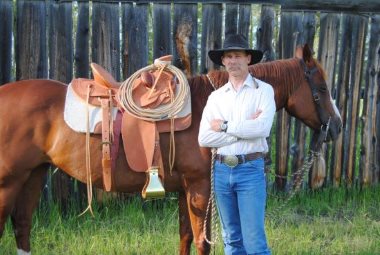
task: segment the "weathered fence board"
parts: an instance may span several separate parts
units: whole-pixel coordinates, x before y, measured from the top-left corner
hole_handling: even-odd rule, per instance
[[[344,1],[340,0],[321,0],[317,1],[313,0],[271,0],[270,3],[275,4],[281,5],[287,9],[300,10],[322,10],[340,12],[338,11],[353,12],[357,13],[360,12],[379,12],[380,8],[378,0],[348,0]],[[196,3],[200,2],[208,4],[223,3],[236,3],[236,0],[170,0],[92,0],[99,2],[111,2],[134,3],[132,2],[141,3],[173,3],[171,2],[180,3]],[[259,4],[264,4],[269,2],[265,0],[239,0],[238,2],[242,3]],[[71,0],[55,0],[61,2],[73,1]],[[78,0],[81,1],[90,1],[88,0]]]
[[[172,50],[172,46],[171,23],[171,4],[155,4],[153,7],[153,47],[153,59],[155,59],[165,55],[171,54]]]
[[[94,2],[92,6],[92,61],[103,66],[107,70],[114,76],[115,80],[120,80],[120,60],[119,25],[119,19],[114,17],[119,17],[119,7],[118,3],[108,3]]]
[[[64,3],[58,4],[51,1],[49,7],[49,35],[48,39],[49,51],[49,78],[63,82],[67,84],[72,80],[73,66],[73,60],[72,29],[72,3]],[[53,174],[51,179],[52,187],[52,198],[58,202],[63,212],[67,212],[67,207],[69,204],[70,194],[74,194],[74,184],[71,177],[61,171],[58,171]]]
[[[347,111],[347,105],[346,100],[349,98],[347,93],[348,88],[350,69],[349,62],[350,64],[350,47],[349,49],[350,34],[348,30],[352,24],[349,24],[348,16],[344,15],[341,20],[342,26],[342,35],[340,40],[341,42],[338,59],[338,76],[336,85],[336,101],[339,113],[342,113],[343,130],[342,135],[340,135],[333,145],[333,149],[335,160],[332,162],[333,168],[332,170],[334,174],[333,185],[337,187],[341,184],[344,165],[347,159],[347,151],[348,147],[343,147],[344,139],[344,135],[346,127]]]
[[[362,121],[362,133],[361,138],[362,142],[360,164],[360,181],[362,185],[367,186],[379,182],[378,178],[379,166],[376,162],[376,155],[379,155],[380,151],[376,151],[379,141],[376,136],[376,130],[378,129],[376,125],[376,118],[380,113],[376,111],[376,106],[378,99],[379,88],[376,82],[377,74],[378,76],[379,67],[377,51],[380,50],[380,27],[379,23],[380,19],[380,15],[375,15],[371,17],[371,27],[368,51],[368,57],[367,70],[365,73],[365,87]]]
[[[202,30],[201,53],[201,60],[200,73],[206,73],[210,70],[220,68],[216,65],[209,59],[207,54],[210,49],[221,48],[222,46],[222,25],[221,27],[222,21],[222,4],[204,4],[202,10]]]
[[[197,51],[198,41],[197,43],[198,25],[197,18],[198,6],[195,4],[176,4],[174,7],[173,35],[175,43],[174,42],[175,46],[173,50],[173,64],[184,71],[187,76],[190,77],[194,75],[198,72],[198,56]]]
[[[13,21],[13,17],[12,6],[13,4],[11,0],[0,1],[0,20],[2,21],[0,24],[0,33],[1,37],[0,44],[0,85],[9,82],[11,79],[12,57],[12,39]]]
[[[356,140],[357,136],[359,103],[361,74],[364,45],[365,39],[365,30],[368,21],[364,18],[356,15],[348,15],[348,22],[345,22],[347,31],[350,35],[350,39],[347,45],[350,50],[350,61],[349,63],[352,70],[347,84],[348,88],[345,90],[348,94],[347,111],[347,117],[344,135],[344,149],[348,153],[344,153],[343,170],[345,170],[346,183],[348,186],[352,185],[355,177],[354,174],[356,158],[356,147],[357,145]]]
[[[86,2],[79,2],[78,7],[77,28],[75,42],[75,77],[89,78],[89,48],[90,50],[89,41],[90,32],[89,15],[89,4]]]
[[[256,32],[257,40],[257,49],[261,50],[263,53],[263,61],[271,61],[275,59],[275,55],[274,48],[272,44],[272,42],[274,38],[274,27],[275,11],[273,6],[271,5],[263,5],[261,9],[260,25],[259,26]]]
[[[251,12],[251,5],[245,4],[226,4],[225,23],[225,35],[230,34],[240,34],[245,35],[248,39],[249,37],[249,32]]]
[[[299,36],[302,32],[302,13],[282,12],[281,15],[281,19],[279,43],[279,58],[289,58],[294,56],[295,49],[297,44],[300,44]],[[276,150],[277,154],[276,161],[276,173],[282,176],[287,176],[288,172],[289,149],[289,138],[291,134],[291,121],[288,113],[283,109],[277,112],[276,127],[277,127],[276,134]],[[276,186],[280,189],[284,189],[286,185],[286,179],[276,178]]]
[[[68,83],[72,80],[73,64],[73,52],[72,37],[72,3],[67,3],[57,4],[53,2],[50,3],[49,24],[49,35],[48,39],[49,45],[49,78],[61,81],[61,82]]]
[[[338,48],[339,24],[339,15],[335,14],[327,13],[320,13],[320,34],[319,39],[318,58],[322,65],[326,71],[327,79],[326,78],[327,85],[334,98],[335,84],[335,80],[337,56]],[[327,149],[323,146],[325,157],[327,161],[329,158],[329,154],[331,154],[330,160],[326,164],[326,166],[332,165],[335,160],[335,153],[341,153],[341,147],[338,148],[333,145]],[[332,180],[334,179],[334,172],[330,171],[329,179]]]
[[[123,7],[123,38],[124,42],[123,51],[123,70],[124,78],[128,77],[136,71],[144,67],[148,64],[148,12],[149,4],[136,4],[134,7],[133,4],[124,4]]]
[[[45,2],[39,1],[31,1],[19,0],[17,3],[16,48],[15,46],[16,64],[16,80],[20,80],[32,78],[47,78],[47,56],[46,24],[46,6]]]

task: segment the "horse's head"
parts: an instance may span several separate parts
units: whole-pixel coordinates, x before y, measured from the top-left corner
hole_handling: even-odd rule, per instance
[[[320,64],[312,57],[312,53],[308,45],[301,48],[297,48],[296,56],[299,60],[299,64],[303,71],[304,78],[302,84],[299,84],[298,89],[294,90],[289,99],[286,106],[287,111],[294,116],[300,119],[307,125],[312,128],[318,133],[325,134],[324,141],[336,140],[342,128],[342,120],[337,108],[334,103],[326,83],[326,75]],[[309,102],[315,102],[312,104]]]

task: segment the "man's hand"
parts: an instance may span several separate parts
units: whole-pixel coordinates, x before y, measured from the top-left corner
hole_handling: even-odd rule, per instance
[[[225,121],[220,119],[219,119],[215,119],[210,122],[211,128],[213,131],[217,132],[221,132],[221,127],[220,129],[221,124]]]

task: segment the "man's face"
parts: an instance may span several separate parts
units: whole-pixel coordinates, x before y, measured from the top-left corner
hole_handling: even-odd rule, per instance
[[[235,50],[231,51],[226,51],[222,57],[222,62],[229,74],[233,76],[237,76],[246,75],[248,71],[248,64],[250,63],[251,59],[251,55],[246,53],[246,51],[242,50]]]

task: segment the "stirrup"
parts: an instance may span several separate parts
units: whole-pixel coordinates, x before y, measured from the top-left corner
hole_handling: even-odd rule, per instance
[[[165,190],[162,184],[158,174],[158,168],[156,167],[151,167],[146,171],[147,179],[146,183],[142,191],[142,197],[145,199],[163,198],[165,195]]]

